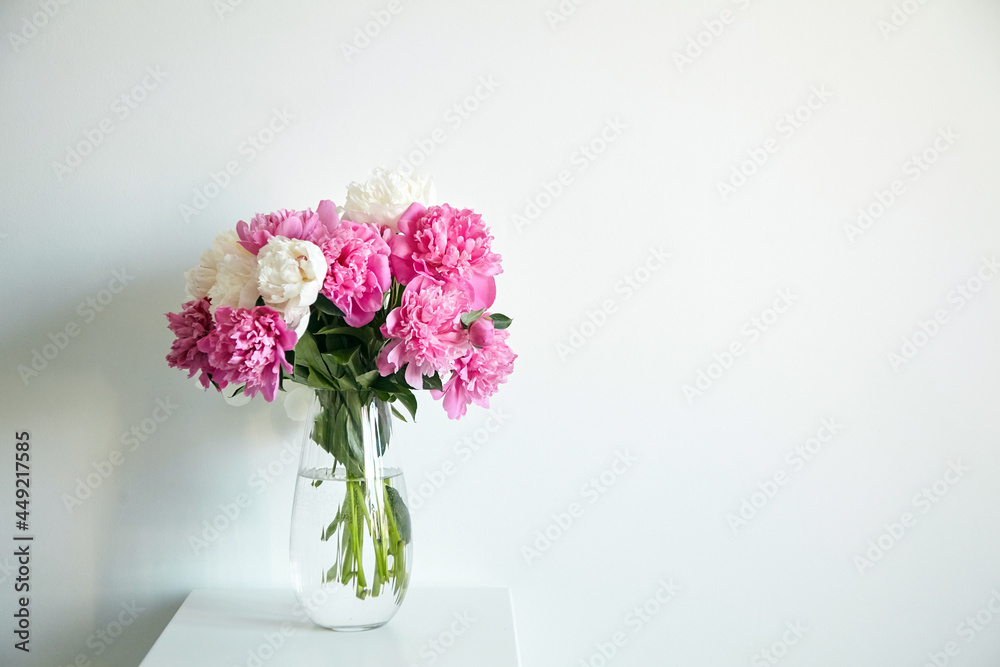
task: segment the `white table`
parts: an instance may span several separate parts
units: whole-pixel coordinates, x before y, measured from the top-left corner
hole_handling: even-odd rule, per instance
[[[188,596],[146,657],[140,667],[266,667],[324,665],[349,665],[353,667],[455,667],[516,667],[520,665],[509,589],[503,588],[412,588],[396,616],[386,626],[366,632],[340,633],[318,628],[293,612],[296,601],[291,589],[197,589]]]

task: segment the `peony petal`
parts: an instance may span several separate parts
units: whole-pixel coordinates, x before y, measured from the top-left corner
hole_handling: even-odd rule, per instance
[[[409,238],[397,235],[392,238],[392,254],[389,259],[392,274],[400,284],[407,285],[417,274],[413,264],[412,256],[413,252],[412,242]]]
[[[423,385],[423,375],[418,365],[412,361],[407,364],[404,375],[407,382],[412,388],[418,389],[422,389]]]
[[[390,260],[388,254],[376,254],[369,257],[369,269],[376,278],[380,291],[384,293],[390,289],[391,281]]]
[[[457,386],[453,386],[444,394],[443,406],[448,414],[449,419],[456,420],[460,418],[466,414],[466,409],[467,403],[463,399],[464,397],[460,395],[460,390]]]
[[[370,311],[368,312],[363,311],[355,313],[345,314],[345,322],[348,326],[357,328],[367,325],[374,319],[375,311]]]
[[[285,219],[279,222],[274,232],[274,236],[282,236],[290,239],[297,238],[302,238],[304,227],[304,223],[301,212],[296,214]]]
[[[388,376],[395,372],[397,368],[390,358],[394,349],[401,344],[400,340],[396,339],[390,341],[382,350],[376,361],[376,365],[379,370],[381,376]]]
[[[327,230],[332,233],[340,222],[336,205],[330,200],[322,200],[317,207],[316,213],[320,221]]]
[[[427,209],[424,205],[418,202],[414,202],[403,212],[398,221],[397,226],[399,230],[405,234],[410,234],[411,227],[415,221],[422,217],[426,213]]]
[[[495,279],[491,276],[473,276],[468,282],[471,284],[473,292],[473,300],[471,308],[474,310],[478,310],[482,308],[488,308],[492,306],[496,297],[496,290]]]

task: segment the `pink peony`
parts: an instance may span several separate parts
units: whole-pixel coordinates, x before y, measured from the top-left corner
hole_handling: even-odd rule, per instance
[[[213,369],[209,363],[207,354],[199,350],[198,342],[210,334],[213,327],[209,298],[202,298],[184,303],[180,313],[167,313],[168,327],[176,337],[166,358],[169,366],[189,371],[189,378],[200,372],[199,380],[205,389],[209,386]]]
[[[285,353],[294,348],[298,338],[295,332],[287,329],[284,321],[278,312],[268,306],[259,306],[251,309],[220,307],[215,312],[216,328],[207,336],[198,341],[198,350],[208,355],[209,363],[217,370],[212,379],[223,388],[230,383],[245,383],[244,393],[253,398],[259,391],[269,403],[274,400],[282,368],[291,373],[293,369],[285,358]]]
[[[517,356],[511,350],[505,341],[509,334],[507,330],[496,330],[491,344],[480,349],[474,347],[462,358],[458,360],[451,376],[443,386],[443,391],[430,391],[435,400],[443,397],[443,405],[450,419],[457,419],[465,415],[467,407],[470,403],[489,408],[489,397],[496,393],[513,369],[513,362]]]
[[[301,239],[320,245],[326,240],[339,221],[335,204],[328,200],[323,200],[319,204],[315,213],[310,209],[303,211],[294,211],[283,209],[272,213],[255,215],[249,224],[242,220],[237,223],[237,230],[241,245],[256,256],[272,236],[280,236],[291,239]]]
[[[468,334],[463,330],[459,317],[469,309],[469,293],[455,283],[438,283],[424,276],[420,276],[411,281],[404,291],[401,305],[389,313],[380,332],[390,340],[378,357],[377,365],[381,375],[386,376],[406,366],[405,377],[408,384],[415,388],[422,388],[422,376],[450,370],[455,360],[463,356],[469,349]]]
[[[446,204],[428,208],[414,202],[399,219],[398,227],[402,234],[393,236],[391,264],[394,275],[400,283],[407,284],[418,275],[423,275],[438,281],[466,283],[472,295],[471,309],[475,310],[491,306],[496,297],[495,278],[502,270],[500,266],[501,257],[490,250],[492,238],[486,226],[482,223],[481,216],[468,209],[457,210]]]
[[[360,327],[371,322],[375,314],[382,306],[383,295],[391,287],[391,277],[389,265],[390,248],[376,226],[345,221],[333,230],[331,237],[322,244],[321,248],[329,268],[321,291],[344,313],[347,326]]]

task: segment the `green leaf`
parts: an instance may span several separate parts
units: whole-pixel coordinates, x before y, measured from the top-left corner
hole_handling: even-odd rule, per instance
[[[406,407],[412,418],[415,422],[415,417],[417,409],[417,402],[416,398],[412,392],[408,387],[398,389],[395,393],[396,398]]]
[[[401,538],[404,542],[409,543],[411,536],[411,522],[409,512],[399,492],[394,488],[390,486],[385,486],[385,493],[395,522]]]
[[[367,343],[374,339],[374,332],[368,327],[364,327],[358,328],[342,326],[332,326],[323,328],[317,332],[317,335],[323,335],[330,334],[350,336]]]
[[[379,371],[376,369],[360,375],[356,379],[357,382],[362,388],[367,389],[371,387],[371,385],[380,375]]]
[[[436,373],[432,376],[423,376],[423,389],[428,390],[432,390],[443,391],[442,382],[439,374]]]
[[[310,372],[308,366],[304,365],[294,365],[294,372],[292,377],[293,381],[301,384],[308,385],[308,381],[310,376]]]
[[[343,520],[342,509],[339,509],[333,520],[322,534],[320,538],[324,541],[328,541],[336,532],[340,524]]]
[[[360,475],[364,458],[364,425],[362,419],[362,407],[358,391],[345,391],[343,395],[345,401],[341,411],[346,414],[346,442],[351,460],[357,466],[356,474]]]
[[[341,390],[345,392],[352,392],[356,393],[360,388],[355,381],[353,371],[352,372],[338,378],[336,380]]]
[[[306,386],[318,389],[336,390],[340,387],[335,384],[333,380],[325,377],[325,374],[318,372],[313,372],[308,375],[305,382]]]
[[[336,412],[331,444],[334,450],[330,452],[334,457],[344,465],[350,475],[354,473],[354,467],[351,466],[346,447],[348,446],[347,437],[349,429],[347,411],[342,405]]]
[[[321,292],[318,296],[314,304],[318,309],[321,312],[328,315],[338,316],[342,317],[343,313],[325,296]]]
[[[512,322],[512,318],[506,316],[502,314],[496,313],[489,316],[492,321],[495,329],[500,330],[508,328]]]
[[[390,406],[390,408],[393,414],[394,415],[399,419],[404,422],[408,422],[405,416],[397,410],[395,406]]]
[[[347,468],[356,476],[360,476],[363,467],[361,463],[364,459],[364,452],[362,438],[358,432],[358,424],[349,418],[346,430],[346,438],[349,455],[354,465]]]
[[[344,398],[349,412],[349,416],[357,422],[360,423],[361,403],[358,392],[353,391],[351,392],[345,392]]]
[[[379,376],[372,381],[369,387],[378,392],[391,393],[395,393],[403,386],[391,376]],[[384,400],[389,400],[389,399],[379,396]]]
[[[310,369],[316,370],[325,374],[330,377],[330,371],[323,360],[318,348],[317,342],[311,333],[305,332],[298,341],[295,347],[296,353],[296,362],[307,365]]]
[[[337,350],[323,354],[324,360],[331,360],[338,365],[344,366],[349,365],[352,359],[358,352],[360,347],[355,347],[339,350]]]
[[[467,313],[461,315],[461,321],[464,327],[467,328],[469,327],[477,320],[482,316],[486,309],[485,308]]]
[[[259,307],[264,306],[266,305],[264,300],[262,296],[259,296],[255,303],[255,307]]]

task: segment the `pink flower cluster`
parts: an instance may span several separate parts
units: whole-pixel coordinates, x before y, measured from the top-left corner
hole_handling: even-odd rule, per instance
[[[406,285],[416,276],[422,275],[437,281],[462,284],[472,297],[471,309],[487,308],[492,305],[496,297],[495,276],[502,272],[500,264],[501,257],[490,250],[492,238],[479,215],[468,209],[457,210],[446,204],[427,208],[414,203],[400,218],[398,226],[402,234],[392,237],[392,260],[393,272],[400,283]]]
[[[422,388],[422,377],[452,370],[457,359],[463,356],[471,346],[468,333],[463,330],[460,320],[461,314],[469,310],[470,296],[461,286],[452,283],[437,283],[422,275],[408,285],[402,296],[402,305],[389,313],[381,331],[389,340],[377,361],[381,375],[388,375],[405,367],[406,382],[416,388]]]
[[[343,327],[373,327],[362,339],[384,340],[375,364],[384,377],[400,372],[409,386],[422,389],[424,377],[441,376],[442,390],[432,392],[453,420],[464,415],[469,404],[484,406],[511,372],[516,355],[507,347],[507,330],[496,330],[488,312],[496,297],[495,277],[501,273],[501,256],[491,251],[492,237],[480,214],[446,205],[435,206],[378,199],[368,208],[405,210],[393,226],[341,220],[333,201],[322,200],[315,211],[280,210],[237,223],[236,236],[208,251],[189,290],[196,299],[184,303],[179,313],[168,313],[168,327],[176,336],[166,360],[170,366],[185,370],[207,388],[242,384],[249,397],[261,393],[268,402],[274,400],[283,376],[290,377],[293,370],[286,357],[309,326],[311,317],[343,317]],[[236,309],[211,302],[217,294],[248,293],[244,306],[258,294],[266,305]],[[387,188],[370,188],[373,197],[389,197]],[[383,312],[389,302],[394,305],[390,312]],[[315,299],[330,301],[316,306]]]
[[[390,248],[377,229],[372,225],[343,221],[320,247],[328,263],[328,270],[322,291],[344,314],[346,324],[355,328],[369,324],[382,306],[383,296],[391,287],[391,278],[389,262]]]
[[[335,204],[329,200],[322,200],[314,213],[310,208],[304,211],[295,211],[283,209],[267,214],[256,214],[249,224],[242,220],[237,223],[237,232],[242,246],[256,256],[272,236],[278,236],[306,240],[318,245],[328,238],[338,225],[339,219]]]
[[[293,349],[298,338],[294,331],[287,330],[285,323],[278,312],[266,306],[260,306],[250,309],[220,307],[215,312],[216,328],[197,342],[198,349],[207,355],[208,363],[213,369],[212,378],[222,388],[231,383],[236,384],[245,383],[244,392],[251,397],[261,392],[267,401],[273,401],[280,381],[281,369],[291,373],[293,369],[284,356],[286,352]]]
[[[443,386],[443,391],[430,391],[435,400],[443,398],[443,405],[450,419],[457,419],[465,415],[467,406],[471,403],[489,408],[489,397],[496,393],[499,387],[513,370],[513,361],[517,358],[505,341],[510,333],[505,330],[495,331],[490,343],[482,347],[473,347],[457,363],[451,376]]]
[[[207,354],[198,349],[198,342],[212,331],[213,325],[209,299],[204,298],[184,303],[180,313],[167,313],[168,327],[176,336],[170,351],[166,358],[169,366],[189,371],[189,378],[200,372],[199,380],[203,387],[207,388],[211,380],[212,369],[208,362]]]
[[[266,306],[261,306],[250,309],[223,307],[217,308],[213,320],[208,297],[183,304],[181,314],[168,313],[169,329],[177,336],[166,359],[170,366],[189,371],[189,378],[200,372],[199,380],[206,389],[213,382],[220,390],[231,384],[244,384],[244,391],[249,397],[261,392],[267,401],[273,401],[279,384],[281,369],[291,372],[292,368],[285,358],[285,353],[294,348],[298,338],[294,331],[289,331],[278,312]]]
[[[421,377],[451,371],[442,392],[431,392],[435,398],[444,398],[444,405],[450,418],[457,419],[465,414],[469,403],[488,406],[488,399],[511,371],[515,356],[505,342],[507,332],[495,332],[489,317],[480,317],[467,330],[461,323],[461,314],[491,307],[496,297],[495,276],[501,273],[500,256],[491,250],[492,237],[479,215],[468,209],[456,209],[446,204],[428,208],[414,202],[401,217],[397,226],[401,233],[390,237],[392,272],[397,281],[405,287],[401,306],[390,313],[380,332],[390,340],[377,361],[381,374],[388,375],[404,367],[406,380],[413,387],[422,388]]]

